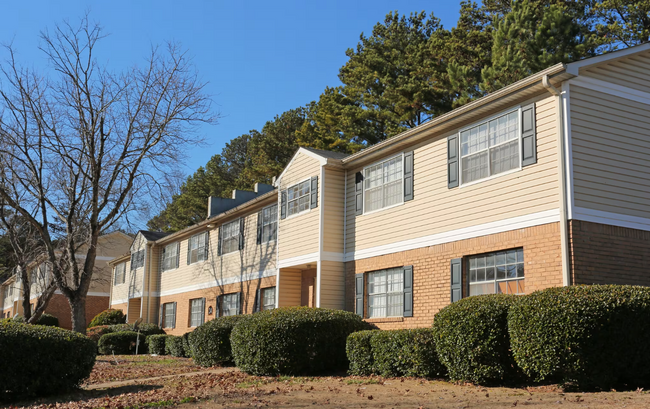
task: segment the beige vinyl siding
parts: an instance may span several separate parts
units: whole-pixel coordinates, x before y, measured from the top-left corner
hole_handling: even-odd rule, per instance
[[[279,280],[276,289],[276,297],[278,297],[278,306],[280,307],[301,305],[302,292],[302,271],[293,269],[281,269],[279,273]]]
[[[580,76],[586,76],[634,89],[639,91],[650,92],[650,51],[630,57],[621,59],[595,66],[584,68],[580,70]]]
[[[321,261],[320,296],[320,307],[324,308],[341,309],[345,309],[345,264],[342,262],[326,261]]]
[[[323,252],[343,253],[343,240],[345,181],[345,174],[343,170],[325,168],[324,172],[323,191],[323,210],[324,214],[323,221]]]
[[[578,207],[640,217],[650,217],[650,172],[647,167],[650,162],[650,140],[647,133],[650,128],[650,106],[634,101],[572,85],[570,89],[571,113],[571,129],[573,164],[574,194],[574,205]]]
[[[127,319],[128,323],[134,323],[137,319],[141,317],[140,315],[141,309],[141,298],[134,298],[129,300],[128,304]]]
[[[279,260],[284,260],[303,255],[314,253],[319,251],[319,228],[320,206],[314,209],[311,209],[300,214],[288,217],[283,220],[279,220],[279,227],[278,238],[281,244],[279,255]],[[281,179],[280,192],[295,184],[308,179],[313,176],[319,176],[319,190],[321,185],[320,174],[321,167],[319,161],[312,157],[301,152],[294,160]]]
[[[187,265],[187,251],[189,238],[194,234],[181,238],[179,268],[160,273],[160,287],[163,294],[167,292],[187,288],[191,286],[202,285],[206,288],[215,287],[215,292],[219,292],[218,283],[222,284],[227,281],[247,279],[252,275],[255,279],[264,272],[274,271],[276,267],[276,241],[257,245],[257,223],[258,211],[271,203],[267,203],[263,206],[261,205],[245,216],[244,250],[218,256],[218,228],[211,229],[209,235],[209,250],[208,260]],[[225,221],[222,225],[238,219],[233,218]],[[161,248],[165,244],[160,244]]]
[[[128,259],[126,262],[126,267],[125,284],[112,285],[111,300],[111,304],[117,304],[122,303],[128,298],[129,294],[129,279],[131,271],[130,270],[130,262]],[[114,269],[113,268],[112,274],[114,274]],[[111,279],[113,280],[114,275]]]
[[[537,163],[509,174],[499,176],[470,185],[447,189],[447,137],[451,134],[457,134],[459,129],[439,135],[432,133],[431,138],[409,150],[414,150],[414,200],[395,207],[355,217],[355,174],[363,168],[348,169],[347,196],[347,226],[346,251],[351,252],[435,234],[548,210],[559,209],[559,188],[556,123],[557,119],[555,99],[546,93],[534,99],[522,102],[521,106],[536,102]]]

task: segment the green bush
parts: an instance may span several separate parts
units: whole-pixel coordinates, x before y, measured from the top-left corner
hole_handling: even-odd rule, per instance
[[[523,297],[500,294],[498,295],[486,295],[469,297],[451,304],[437,313],[434,318],[433,329],[436,347],[440,361],[447,368],[450,379],[480,383],[498,382],[515,377],[518,371],[511,352],[507,318],[509,309]]]
[[[185,357],[190,358],[193,356],[191,347],[190,342],[190,336],[191,332],[186,332],[182,337],[183,352]]]
[[[148,353],[152,354],[161,355],[166,355],[166,341],[168,336],[163,334],[157,334],[155,335],[151,335],[146,338],[146,342],[148,350]]]
[[[101,337],[98,343],[99,353],[103,355],[118,354],[135,354],[136,350],[136,344],[138,337],[138,333],[131,331],[124,331],[120,332],[115,332],[106,334]],[[140,333],[139,340],[140,338],[140,345],[137,352],[141,354],[146,353],[146,337]]]
[[[166,339],[165,350],[167,355],[170,355],[174,357],[185,357],[183,345],[183,340],[182,336],[173,336],[169,335]]]
[[[385,331],[375,331],[370,341],[374,363],[373,368],[376,374],[387,377],[407,376],[420,377],[438,377],[444,375],[446,371],[438,359],[432,330],[428,328],[421,329],[409,329]]]
[[[59,327],[59,319],[56,317],[52,315],[45,313],[43,313],[39,318],[36,323],[36,325],[50,326],[55,327]]]
[[[303,307],[290,307],[258,312],[241,321],[233,328],[231,336],[232,352],[236,365],[245,372],[256,375],[297,374],[320,373],[324,371],[344,370],[348,368],[348,361],[346,355],[346,340],[349,334],[362,330],[372,328],[354,313],[337,310]]]
[[[88,328],[86,332],[86,336],[93,340],[96,344],[97,342],[98,344],[100,337],[111,332],[109,328],[109,326],[104,325],[102,326],[97,326],[90,328]]]
[[[517,363],[525,373],[539,381],[557,381],[574,384],[584,388],[607,388],[620,384],[631,386],[643,386],[650,377],[650,287],[608,285],[604,286],[584,286],[552,288],[530,294],[512,307],[509,316],[509,328],[513,353]]]
[[[365,376],[371,375],[377,372],[374,366],[374,360],[371,345],[372,336],[378,331],[370,330],[361,331],[355,332],[349,335],[346,342],[346,354],[349,361],[349,368],[348,372],[350,375]]]
[[[158,325],[154,324],[146,323],[141,323],[136,330],[134,324],[126,324],[110,325],[109,328],[111,332],[117,332],[128,331],[139,332],[145,336],[161,334],[165,334],[165,331],[161,329]]]
[[[0,320],[0,351],[2,351],[2,360],[3,370],[0,370],[0,400],[22,398],[37,395],[44,395],[63,392],[79,386],[81,382],[89,376],[95,362],[97,348],[94,342],[82,335],[63,329],[52,327],[28,325],[14,322],[10,320]]]
[[[240,320],[245,319],[245,315],[221,317],[202,324],[189,334],[189,343],[191,346],[193,360],[199,365],[206,367],[231,363],[233,359],[231,348],[231,332],[233,328]]]
[[[125,323],[126,317],[121,310],[109,309],[101,312],[94,317],[89,324],[88,328],[99,326],[120,324]]]

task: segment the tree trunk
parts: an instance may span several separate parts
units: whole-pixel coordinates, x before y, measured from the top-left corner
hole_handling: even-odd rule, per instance
[[[68,300],[71,308],[72,331],[80,333],[86,335],[86,301],[85,297],[77,297]]]

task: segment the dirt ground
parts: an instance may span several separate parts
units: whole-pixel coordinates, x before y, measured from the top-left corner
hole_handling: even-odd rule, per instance
[[[336,376],[326,377],[259,377],[246,375],[235,368],[200,368],[193,365],[190,360],[164,357],[117,357],[118,365],[107,364],[103,358],[99,360],[91,378],[82,390],[65,395],[18,403],[10,407],[65,408],[139,408],[159,407],[202,408],[245,408],[258,407],[281,408],[301,408],[323,406],[329,408],[497,408],[522,406],[538,408],[650,408],[650,394],[643,390],[618,392],[614,391],[591,393],[566,392],[554,385],[531,388],[489,388],[472,385],[461,385],[439,380]],[[104,383],[108,379],[113,379],[112,383]]]

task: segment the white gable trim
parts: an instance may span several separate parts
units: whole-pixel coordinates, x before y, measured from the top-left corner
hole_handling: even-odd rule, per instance
[[[650,43],[646,43],[644,44],[628,48],[621,50],[612,52],[567,64],[566,72],[575,75],[579,75],[579,69],[584,67],[598,64],[617,59],[622,58],[646,51],[650,50]]]
[[[570,85],[579,86],[596,91],[606,93],[618,97],[635,101],[641,103],[650,105],[650,93],[615,84],[586,76],[582,76],[569,80]]]
[[[293,163],[300,153],[303,153],[319,161],[320,165],[323,166],[327,163],[327,159],[321,156],[302,147],[300,147],[293,156],[292,158],[280,175],[276,178],[275,187],[279,187],[282,178]]]

